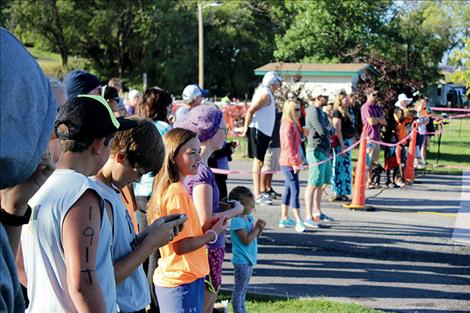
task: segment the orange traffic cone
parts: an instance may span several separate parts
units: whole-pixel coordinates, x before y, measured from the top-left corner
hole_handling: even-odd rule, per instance
[[[406,166],[404,176],[406,182],[408,183],[412,183],[414,179],[414,162],[416,150],[417,130],[415,125],[414,124],[411,133],[410,141],[408,150],[408,154],[406,162]]]
[[[358,159],[356,168],[352,199],[352,203],[343,205],[343,207],[351,209],[366,209],[364,210],[371,209],[366,207],[365,202],[366,198],[365,195],[367,175],[366,174],[367,169],[366,165],[366,161],[367,153],[366,154],[367,142],[366,129],[364,128],[360,139],[361,141],[359,147]]]

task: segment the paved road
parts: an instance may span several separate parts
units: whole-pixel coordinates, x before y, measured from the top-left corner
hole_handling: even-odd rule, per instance
[[[250,292],[297,297],[325,297],[335,301],[356,302],[375,308],[399,312],[470,312],[470,240],[466,243],[452,240],[454,234],[470,239],[470,202],[462,198],[470,194],[470,171],[461,177],[429,175],[418,178],[413,186],[402,189],[373,190],[367,191],[369,198],[367,203],[377,208],[375,212],[351,211],[341,208],[339,204],[323,202],[324,211],[337,220],[322,229],[299,234],[292,229],[277,229],[281,203],[277,200],[273,206],[257,206],[257,216],[266,220],[269,227],[259,241],[259,263],[254,272]],[[228,252],[224,266],[224,288],[231,289],[233,281],[233,269]],[[236,185],[251,185],[250,175],[232,175],[229,181],[229,189]],[[249,161],[234,161],[232,169],[247,170],[251,167]],[[274,177],[275,190],[282,191],[283,177],[279,174]],[[453,229],[460,210],[459,230]],[[304,172],[301,176],[302,195],[306,177]],[[467,215],[461,215],[466,209]]]

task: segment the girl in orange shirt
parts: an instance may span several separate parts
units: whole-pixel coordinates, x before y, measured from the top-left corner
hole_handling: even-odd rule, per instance
[[[225,231],[226,223],[224,218],[211,218],[201,227],[195,207],[183,183],[186,176],[197,174],[200,161],[200,143],[195,132],[179,128],[174,128],[165,134],[164,139],[166,147],[166,154],[162,169],[156,177],[151,198],[148,205],[148,215],[149,223],[160,217],[176,214],[188,217],[184,227],[181,231],[175,230],[176,236],[173,241],[160,249],[161,257],[158,261],[158,266],[153,274],[153,280],[160,310],[163,313],[202,312],[204,297],[204,278],[209,272],[208,258],[205,245],[217,241],[218,235]]]

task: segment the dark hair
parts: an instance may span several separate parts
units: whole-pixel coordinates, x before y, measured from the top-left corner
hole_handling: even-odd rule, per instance
[[[68,140],[60,139],[59,142],[61,147],[61,151],[64,152],[70,152],[79,153],[84,151],[88,149],[91,145],[94,139],[98,139],[99,138],[95,138],[91,139],[87,139],[73,140],[66,139]],[[104,145],[108,146],[110,142],[114,137],[116,133],[113,133],[104,137],[105,138]],[[62,125],[58,126],[61,127]]]
[[[105,86],[104,89],[103,94],[103,98],[106,100],[114,99],[118,97],[119,97],[118,91],[116,88],[109,86]]]
[[[245,214],[246,207],[245,206],[247,201],[254,198],[253,194],[252,194],[251,190],[244,186],[237,186],[231,190],[228,196],[229,200],[235,200],[240,201],[245,208],[244,213]]]
[[[159,87],[155,86],[145,90],[144,94],[141,101],[137,106],[138,115],[146,117],[155,120],[163,121],[169,123],[167,119],[168,111],[168,107],[172,102],[172,98],[169,92]]]
[[[121,153],[129,162],[132,167],[140,167],[155,174],[160,170],[163,163],[165,151],[164,143],[158,131],[151,121],[148,119],[135,116],[131,116],[129,119],[134,120],[138,123],[136,127],[129,130],[118,132],[111,147],[111,155],[114,156],[118,153]]]

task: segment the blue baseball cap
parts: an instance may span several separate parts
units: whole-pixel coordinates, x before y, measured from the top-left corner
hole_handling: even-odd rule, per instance
[[[64,79],[64,83],[69,100],[81,94],[87,94],[94,89],[101,86],[101,81],[94,75],[90,73],[83,70],[74,70],[67,74],[67,75]]]

